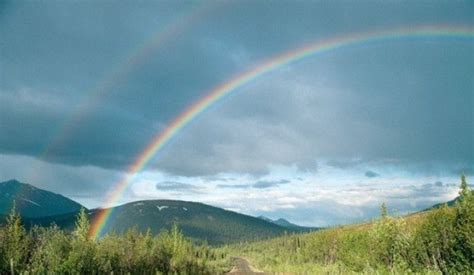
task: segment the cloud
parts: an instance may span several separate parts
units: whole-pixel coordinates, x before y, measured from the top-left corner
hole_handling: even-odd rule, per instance
[[[0,18],[2,79],[0,86],[0,153],[29,156],[50,162],[79,167],[88,166],[125,171],[159,132],[164,130],[172,120],[215,87],[255,67],[263,60],[314,41],[374,30],[373,26],[388,29],[436,23],[433,18],[444,24],[455,23],[471,24],[472,7],[465,3],[439,4],[428,10],[417,2],[407,6],[389,5],[376,8],[368,4],[356,5],[327,4],[323,9],[316,3],[261,3],[257,5],[236,2],[218,12],[206,14],[170,39],[160,39],[177,22],[188,20],[187,14],[193,15],[194,5],[181,1],[152,3],[141,5],[101,3],[92,7],[82,2],[66,3],[53,2],[43,4],[11,2]],[[400,170],[412,170],[433,173],[441,168],[446,174],[474,170],[474,126],[471,118],[473,86],[470,75],[474,68],[469,56],[472,51],[471,43],[446,39],[420,40],[412,43],[402,40],[342,48],[324,55],[315,55],[263,75],[244,85],[185,126],[147,167],[178,176],[212,176],[222,173],[248,174],[256,177],[268,174],[271,166],[295,166],[302,172],[316,172],[322,162],[344,169],[353,169],[370,163],[391,165]],[[141,59],[131,59],[135,50],[148,49]],[[148,41],[162,41],[166,43],[149,47]],[[350,11],[350,18],[342,11]]]
[[[380,175],[378,173],[368,170],[370,171],[366,171],[365,174],[366,177],[371,178],[379,177]]]
[[[160,182],[155,185],[157,190],[164,191],[175,191],[192,192],[196,192],[202,189],[197,186],[190,184],[178,182],[170,181],[162,181],[164,182]]]
[[[290,181],[288,180],[279,180],[277,181],[259,181],[253,184],[252,187],[255,188],[262,189],[274,187],[284,184],[290,183]]]
[[[219,185],[216,185],[216,187],[221,188],[240,189],[246,189],[251,187],[251,185],[245,184],[217,184]]]
[[[88,166],[74,167],[66,165],[49,163],[28,156],[10,155],[0,154],[0,182],[10,179],[16,179],[22,182],[30,184],[36,187],[63,195],[79,202],[89,208],[97,207],[104,203],[104,195],[120,181],[123,176],[123,174],[113,170],[104,169],[92,166]]]

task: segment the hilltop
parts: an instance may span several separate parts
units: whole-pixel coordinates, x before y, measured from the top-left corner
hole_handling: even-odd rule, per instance
[[[78,203],[64,196],[52,192],[37,188],[29,184],[23,183],[13,179],[0,183],[0,217],[8,214],[15,203],[16,210],[23,218],[35,218],[58,215],[76,212],[85,207]]]

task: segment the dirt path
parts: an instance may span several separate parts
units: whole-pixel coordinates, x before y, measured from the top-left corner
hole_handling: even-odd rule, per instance
[[[234,266],[232,270],[227,274],[238,275],[243,275],[262,274],[266,274],[263,272],[259,271],[250,265],[249,263],[246,259],[239,257],[235,257],[233,258]]]

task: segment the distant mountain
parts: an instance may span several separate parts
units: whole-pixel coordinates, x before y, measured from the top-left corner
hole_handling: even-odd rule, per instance
[[[287,232],[294,232],[299,230],[284,227],[260,219],[200,203],[192,202],[169,200],[151,200],[128,203],[120,206],[114,207],[112,214],[106,227],[104,232],[111,232],[122,233],[129,229],[136,227],[139,231],[143,232],[150,228],[155,235],[164,229],[170,229],[175,222],[183,232],[185,236],[198,241],[206,241],[210,244],[221,244],[245,241],[259,240],[281,235]],[[74,225],[76,213],[63,215],[39,219],[33,219],[26,221],[26,224],[33,225],[34,224],[46,226],[53,222],[66,229],[72,229]],[[98,209],[88,211],[92,219],[97,215]]]
[[[76,202],[61,195],[40,189],[28,184],[22,183],[16,180],[10,180],[5,182],[0,182],[0,216],[6,216],[10,212],[14,201],[15,203],[17,212],[24,218],[34,218],[57,215],[76,212],[83,206]]]
[[[448,207],[454,206],[459,200],[460,198],[459,196],[454,199],[447,202],[441,203],[436,204],[432,206],[421,211],[422,212],[428,211],[434,209],[442,207],[445,203]],[[472,194],[474,194],[474,190],[471,190]]]
[[[457,201],[459,201],[459,197],[456,197],[456,198],[447,202],[441,203],[436,204],[426,209],[422,210],[423,211],[428,211],[434,209],[439,208],[446,204],[446,205],[450,207],[450,206],[454,206]]]
[[[294,231],[310,231],[317,230],[320,228],[310,227],[306,227],[297,225],[290,222],[285,219],[281,218],[277,219],[278,220],[273,220],[267,217],[263,216],[259,216],[258,218],[266,221],[280,226]]]

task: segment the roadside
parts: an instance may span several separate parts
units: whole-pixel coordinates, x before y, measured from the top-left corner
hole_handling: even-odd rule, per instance
[[[258,270],[252,266],[250,264],[246,259],[239,257],[235,257],[231,260],[233,260],[234,265],[233,269],[227,274],[238,275],[244,275],[263,274],[268,274]]]

